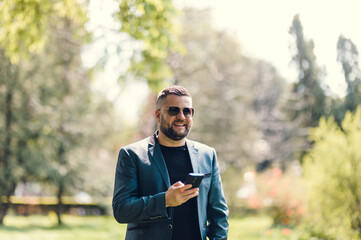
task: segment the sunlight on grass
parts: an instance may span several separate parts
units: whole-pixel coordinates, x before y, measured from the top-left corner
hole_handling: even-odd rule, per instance
[[[296,240],[300,236],[300,232],[298,231],[287,228],[272,228],[272,222],[270,217],[264,216],[248,216],[248,217],[236,219],[231,219],[230,221],[229,240],[237,239],[256,240],[261,240],[265,239],[270,240]]]
[[[47,216],[31,216],[27,217],[21,216],[6,216],[5,221],[5,226],[0,226],[0,239],[23,240],[112,240],[119,240],[125,238],[125,231],[126,225],[117,223],[112,216],[77,216],[63,215],[64,225],[58,226],[55,214],[51,214]],[[252,240],[297,240],[300,232],[286,228],[271,228],[272,223],[270,218],[266,216],[250,216],[244,218],[234,219],[230,219],[230,229],[228,239],[233,240],[241,239]]]
[[[63,217],[64,225],[60,226],[57,225],[57,220],[55,215],[50,214],[49,216],[31,216],[27,217],[19,216],[7,216],[5,219],[5,226],[0,227],[0,239],[23,240],[92,240],[100,240],[105,239],[109,240],[116,239],[124,239],[125,235],[125,225],[120,225],[110,216],[104,216],[100,217],[92,216],[74,216],[64,215]]]

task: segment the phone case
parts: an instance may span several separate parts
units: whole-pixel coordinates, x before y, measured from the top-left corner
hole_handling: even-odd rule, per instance
[[[186,179],[184,184],[186,185],[187,184],[192,184],[192,188],[196,188],[200,186],[202,179],[203,181],[204,175],[205,174],[195,173],[189,173]]]

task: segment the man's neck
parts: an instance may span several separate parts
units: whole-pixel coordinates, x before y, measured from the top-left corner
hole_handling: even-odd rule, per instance
[[[173,140],[169,138],[162,133],[160,131],[158,136],[158,140],[159,144],[164,145],[162,146],[175,147],[184,146],[185,144],[185,138],[184,138],[180,140]]]

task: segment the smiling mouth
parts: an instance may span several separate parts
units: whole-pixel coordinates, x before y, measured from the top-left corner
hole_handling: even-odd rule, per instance
[[[178,127],[183,127],[187,126],[184,124],[176,123],[174,124],[173,125],[173,126]]]

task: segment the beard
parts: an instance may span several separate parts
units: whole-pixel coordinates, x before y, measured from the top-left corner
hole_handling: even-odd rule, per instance
[[[170,139],[177,141],[182,139],[186,137],[188,134],[190,130],[191,126],[187,124],[185,124],[185,127],[183,131],[177,131],[173,129],[173,124],[180,123],[184,123],[180,121],[175,121],[169,124],[165,122],[163,117],[161,115],[160,127],[160,131],[166,136]]]

